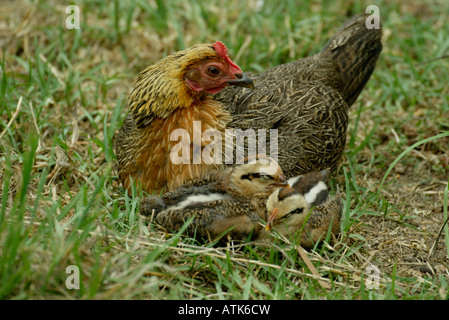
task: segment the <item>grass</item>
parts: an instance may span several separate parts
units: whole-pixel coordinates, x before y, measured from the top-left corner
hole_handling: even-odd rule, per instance
[[[126,116],[126,100],[135,77],[140,70],[169,53],[200,42],[222,40],[243,70],[258,71],[316,53],[348,16],[365,10],[364,4],[348,1],[302,2],[300,7],[296,1],[228,1],[224,7],[221,1],[76,1],[81,10],[80,30],[65,29],[66,4],[58,1],[19,1],[2,2],[0,29],[0,135],[1,186],[0,229],[0,299],[448,299],[449,239],[447,225],[436,243],[436,238],[448,211],[447,188],[449,168],[449,125],[448,58],[418,64],[449,53],[447,5],[444,1],[373,2],[379,6],[384,29],[384,50],[373,75],[364,91],[350,111],[347,149],[334,182],[347,197],[341,234],[334,242],[304,253],[289,239],[280,239],[271,247],[249,245],[221,248],[200,244],[179,234],[167,234],[139,215],[139,198],[127,197],[116,181],[112,138]],[[80,269],[80,289],[70,291],[65,285],[70,264]],[[367,268],[371,264],[379,269],[380,282],[377,289],[366,288]],[[428,259],[430,248],[435,244],[433,259]]]

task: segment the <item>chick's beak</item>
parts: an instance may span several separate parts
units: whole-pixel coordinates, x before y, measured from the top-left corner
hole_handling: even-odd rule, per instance
[[[246,75],[242,73],[238,73],[236,74],[235,75],[236,79],[227,81],[227,82],[229,85],[245,87],[247,88],[254,89],[254,85],[252,80]]]
[[[270,231],[275,220],[277,215],[278,208],[275,208],[272,212],[268,218],[267,223],[265,229],[266,231]]]
[[[279,181],[274,184],[273,185],[273,186],[278,187],[289,187],[288,181],[284,176],[280,176]]]

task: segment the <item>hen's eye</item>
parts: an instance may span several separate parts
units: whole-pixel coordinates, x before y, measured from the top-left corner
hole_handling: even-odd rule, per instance
[[[217,67],[213,66],[209,66],[207,70],[207,74],[212,77],[216,77],[217,76],[220,74],[220,70]]]

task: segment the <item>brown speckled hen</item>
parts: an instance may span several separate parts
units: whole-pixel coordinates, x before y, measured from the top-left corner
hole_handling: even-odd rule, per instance
[[[259,74],[245,76],[239,67],[231,61],[223,44],[219,43],[198,45],[171,55],[145,70],[139,75],[129,99],[130,110],[115,141],[119,178],[125,188],[129,190],[132,180],[148,192],[170,190],[190,180],[195,179],[220,166],[219,164],[191,163],[174,164],[169,155],[179,141],[170,141],[170,134],[174,129],[185,128],[189,136],[190,157],[208,144],[204,141],[193,141],[192,124],[194,120],[201,121],[201,133],[210,127],[222,132],[227,128],[278,130],[278,151],[277,158],[286,176],[290,177],[306,172],[328,168],[335,168],[345,147],[348,109],[354,102],[371,76],[382,47],[380,29],[367,29],[365,23],[367,15],[363,14],[351,18],[316,55],[278,66]]]

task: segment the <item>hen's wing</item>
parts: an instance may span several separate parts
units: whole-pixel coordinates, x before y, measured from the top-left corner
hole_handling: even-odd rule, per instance
[[[347,105],[342,96],[332,88],[312,81],[299,86],[292,78],[288,81],[278,79],[274,88],[266,84],[274,81],[270,79],[265,79],[258,76],[254,81],[256,89],[252,91],[247,91],[231,106],[235,110],[230,128],[253,129],[258,133],[258,129],[275,129],[275,131],[266,132],[266,146],[267,154],[277,159],[286,176],[289,177],[310,171],[335,167],[345,146],[346,138],[346,131],[348,120]],[[273,155],[271,141],[277,141],[279,153]],[[276,132],[277,140],[273,139]]]

